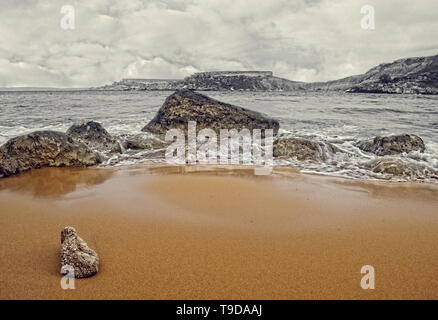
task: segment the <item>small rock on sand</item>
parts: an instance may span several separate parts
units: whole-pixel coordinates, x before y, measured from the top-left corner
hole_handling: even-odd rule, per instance
[[[75,228],[71,227],[65,227],[61,232],[61,274],[67,274],[63,271],[63,267],[70,266],[74,268],[74,278],[83,278],[92,276],[98,272],[99,264],[99,259],[98,255],[95,251],[88,247],[87,243],[83,239],[77,235]]]

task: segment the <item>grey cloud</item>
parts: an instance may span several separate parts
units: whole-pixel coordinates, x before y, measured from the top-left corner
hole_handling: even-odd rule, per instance
[[[269,69],[279,76],[301,81],[322,81],[364,72],[375,65],[403,57],[436,54],[438,46],[436,35],[438,2],[423,0],[416,1],[415,5],[406,0],[366,1],[376,9],[376,30],[368,31],[360,29],[362,1],[340,0],[274,0],[270,1],[260,0],[132,0],[128,1],[106,0],[78,0],[69,2],[76,9],[76,30],[62,30],[59,25],[61,17],[60,8],[67,3],[59,0],[21,1],[2,0],[2,10],[0,14],[0,86],[42,86],[83,87],[107,84],[124,77],[180,78],[197,71],[232,69]]]

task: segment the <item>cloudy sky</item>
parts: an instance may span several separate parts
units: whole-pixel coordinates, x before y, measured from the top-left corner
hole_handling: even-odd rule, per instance
[[[438,1],[430,0],[199,0],[0,0],[0,87],[14,86],[86,87],[108,84],[125,77],[158,78],[181,78],[199,71],[224,70],[272,70],[275,75],[293,80],[310,81],[324,81],[361,73],[378,64],[404,57],[438,54]],[[375,30],[362,30],[360,23],[363,16],[360,11],[363,5],[372,5],[375,9]],[[60,23],[65,14],[61,13],[61,7],[71,5],[75,10],[75,30],[63,30]]]

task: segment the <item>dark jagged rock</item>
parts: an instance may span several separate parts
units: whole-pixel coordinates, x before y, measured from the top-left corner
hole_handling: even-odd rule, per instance
[[[251,131],[254,129],[273,129],[274,135],[278,132],[279,126],[278,121],[264,116],[259,113],[229,104],[221,102],[190,90],[179,90],[167,98],[155,117],[141,130],[157,134],[165,134],[168,130],[173,128],[180,129],[187,133],[188,121],[196,121],[198,131],[204,128],[210,128],[219,133],[221,129],[233,129],[240,130],[245,127]]]
[[[407,162],[400,159],[393,158],[389,157],[382,157],[384,158],[375,159],[365,164],[365,168],[366,168],[376,173],[380,173],[385,174],[402,177],[416,178],[420,179],[429,178],[438,178],[438,172],[423,165]]]
[[[37,131],[32,133],[10,139],[7,143],[0,147],[0,175],[5,177],[32,169],[47,167],[67,167],[90,166],[100,163],[99,157],[92,150],[82,143],[74,141],[64,133],[52,131]]]
[[[306,160],[318,162],[327,160],[329,155],[340,151],[338,148],[328,143],[326,144],[321,144],[302,138],[298,138],[282,137],[275,140],[273,146],[273,156],[277,158],[286,159],[293,158],[297,158],[297,160],[302,161]]]
[[[61,274],[67,274],[68,267],[72,267],[74,270],[74,278],[83,278],[92,276],[98,272],[99,266],[99,256],[95,251],[88,247],[87,243],[82,238],[77,235],[75,228],[71,227],[65,227],[61,232],[61,253],[60,257],[61,265]]]
[[[396,135],[385,137],[376,137],[371,141],[366,141],[360,142],[356,145],[362,150],[368,152],[373,153],[379,156],[391,155],[403,153],[407,153],[413,151],[417,151],[424,152],[425,146],[423,140],[419,137],[415,135],[404,134],[402,135]]]
[[[122,151],[120,145],[117,140],[113,137],[103,128],[101,124],[93,121],[82,121],[76,123],[70,127],[67,131],[67,135],[75,141],[79,141],[84,143],[92,149],[95,150],[114,153],[121,153]]]

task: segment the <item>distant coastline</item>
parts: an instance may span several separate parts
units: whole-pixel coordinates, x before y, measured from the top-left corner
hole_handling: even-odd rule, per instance
[[[307,82],[295,81],[275,76],[272,71],[243,70],[198,72],[183,79],[160,79],[138,78],[125,78],[108,85],[86,88],[25,87],[0,87],[0,92],[51,91],[173,91],[183,89],[202,91],[293,91],[305,92],[307,91],[318,92],[336,91],[350,93],[403,94],[415,94],[438,95],[438,55],[423,57],[403,58],[390,63],[384,63],[372,68],[364,74],[351,76],[345,78],[323,82]]]
[[[46,87],[0,87],[0,92],[30,92],[41,91],[45,92],[60,91],[87,91],[92,90],[94,89],[88,88],[66,88]]]
[[[277,77],[270,71],[221,71],[196,73],[183,79],[123,79],[112,84],[91,89],[98,90],[131,91],[172,91],[182,89],[187,89],[203,91],[322,91],[341,91],[357,93],[419,94],[438,94],[438,55],[433,56],[400,59],[390,63],[380,64],[364,74],[331,81],[310,83],[295,81]]]

